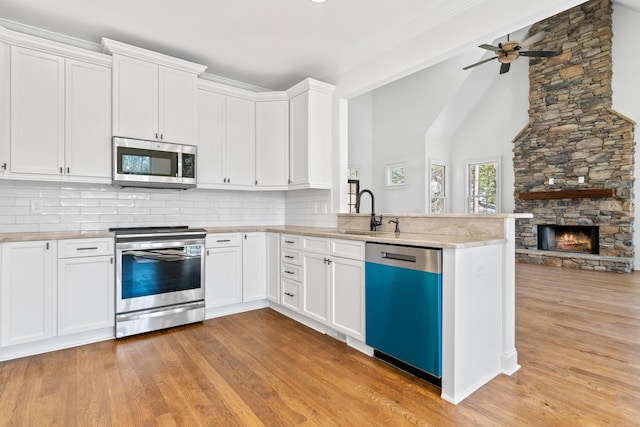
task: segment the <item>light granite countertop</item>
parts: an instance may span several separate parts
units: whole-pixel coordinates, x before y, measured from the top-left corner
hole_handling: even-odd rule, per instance
[[[344,230],[333,228],[298,226],[244,226],[238,227],[230,226],[228,227],[208,227],[204,229],[209,233],[256,232],[274,232],[315,236],[319,237],[336,238],[381,243],[458,249],[463,248],[502,244],[506,242],[507,239],[466,236],[459,236],[415,233],[372,232],[364,230]],[[95,238],[113,238],[115,233],[108,231],[94,231],[92,232],[36,232],[0,233],[0,243],[6,242]]]
[[[258,226],[254,227],[220,227],[206,228],[208,233],[240,232],[258,232],[262,231],[306,235],[321,237],[346,239],[380,243],[455,249],[483,246],[504,244],[507,240],[503,238],[495,238],[464,236],[443,235],[419,233],[413,233],[373,232],[365,230],[346,230],[334,228],[295,226]]]

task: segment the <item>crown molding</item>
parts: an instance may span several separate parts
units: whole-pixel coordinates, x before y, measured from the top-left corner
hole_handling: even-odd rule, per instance
[[[202,73],[206,70],[207,66],[180,59],[163,54],[103,37],[102,40],[102,52],[110,54],[116,54],[139,59],[155,63],[172,68],[180,70],[198,75]]]
[[[240,88],[213,81],[198,78],[197,86],[199,90],[203,90],[210,91],[225,95],[241,98],[252,101],[256,101],[256,97],[257,93],[255,92]]]
[[[225,85],[243,89],[254,92],[269,92],[270,89],[265,88],[236,80],[228,78],[205,72],[200,75],[199,78],[209,81],[220,83]]]
[[[334,85],[310,78],[308,78],[290,88],[286,90],[286,93],[289,98],[292,98],[308,90],[312,90],[330,95],[333,95],[335,89]]]
[[[112,64],[112,60],[111,56],[107,55],[91,50],[44,38],[40,35],[32,35],[8,29],[0,25],[0,40],[10,45],[22,47],[46,52],[56,54],[68,58],[80,60],[110,67]],[[56,33],[45,32],[48,34],[54,34]]]

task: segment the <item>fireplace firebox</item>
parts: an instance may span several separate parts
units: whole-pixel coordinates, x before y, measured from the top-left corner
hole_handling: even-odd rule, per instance
[[[542,250],[571,252],[593,254],[599,254],[599,228],[595,226],[550,225],[538,225],[538,249]]]

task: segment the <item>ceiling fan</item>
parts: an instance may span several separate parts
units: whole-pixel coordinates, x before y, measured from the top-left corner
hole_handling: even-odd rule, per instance
[[[507,35],[507,41],[499,43],[498,46],[483,44],[478,47],[495,52],[496,56],[462,68],[466,70],[496,59],[501,63],[500,74],[503,74],[509,71],[511,62],[515,61],[519,56],[534,57],[550,57],[558,55],[561,51],[522,51],[521,49],[545,39],[547,32],[541,32],[532,36],[521,42],[516,40],[512,41],[509,40],[509,35]]]

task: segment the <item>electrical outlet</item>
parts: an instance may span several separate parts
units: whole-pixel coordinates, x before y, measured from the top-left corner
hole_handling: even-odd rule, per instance
[[[42,213],[43,211],[43,204],[42,200],[36,199],[35,199],[31,201],[31,213]]]
[[[480,276],[484,274],[484,267],[485,267],[483,263],[477,263],[475,267],[475,276]]]
[[[583,182],[584,184],[585,180],[584,176],[580,176],[579,178],[578,176],[578,183],[582,184]]]
[[[549,185],[554,185],[554,178],[549,178]]]

